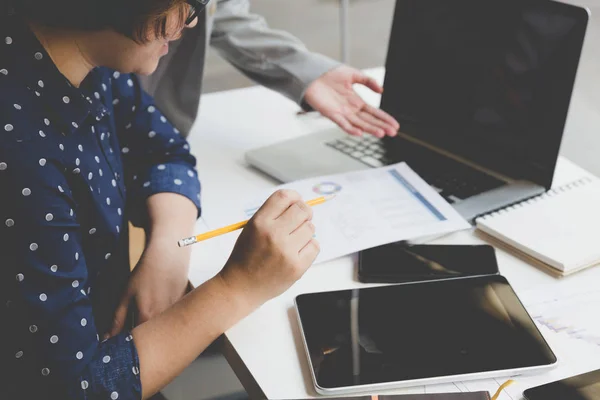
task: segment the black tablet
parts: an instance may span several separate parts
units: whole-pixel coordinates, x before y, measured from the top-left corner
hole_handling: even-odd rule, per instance
[[[555,356],[505,278],[499,275],[450,280],[413,283],[341,291],[303,294],[295,299],[303,339],[315,388],[321,394],[355,393],[407,386],[514,375],[548,369],[556,364]]]
[[[525,390],[524,395],[527,400],[600,400],[600,370],[596,370],[590,372],[568,378]]]

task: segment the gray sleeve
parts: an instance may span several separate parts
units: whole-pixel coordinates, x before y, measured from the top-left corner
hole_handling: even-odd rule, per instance
[[[271,29],[261,16],[250,13],[248,0],[218,0],[217,9],[214,16],[213,29],[210,42],[220,55],[240,71],[253,80],[284,95],[297,103],[302,104],[305,91],[312,82],[323,74],[339,65],[339,62],[319,54],[309,52],[306,48],[298,39],[286,32]]]

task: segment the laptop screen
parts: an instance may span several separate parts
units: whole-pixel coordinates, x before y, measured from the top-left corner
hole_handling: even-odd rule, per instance
[[[387,59],[382,108],[397,118],[401,125],[401,132],[461,156],[482,166],[516,179],[525,179],[550,188],[559,150],[588,19],[586,9],[547,0],[397,0]]]

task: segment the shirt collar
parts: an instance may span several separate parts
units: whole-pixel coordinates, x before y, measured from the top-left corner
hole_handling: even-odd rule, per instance
[[[98,119],[106,113],[106,109],[98,102],[84,95],[82,90],[71,85],[64,75],[59,71],[44,48],[24,21],[16,15],[0,17],[8,21],[6,28],[6,37],[10,37],[11,44],[4,46],[8,50],[0,52],[0,58],[8,59],[10,78],[19,80],[42,101],[51,114],[48,118],[55,124],[60,125],[63,134],[73,134],[91,114]],[[5,57],[1,57],[2,53],[7,53]]]

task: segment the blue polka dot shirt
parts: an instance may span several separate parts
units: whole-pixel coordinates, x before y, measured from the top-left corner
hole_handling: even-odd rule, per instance
[[[134,341],[128,330],[104,342],[101,337],[110,328],[116,307],[129,278],[128,222],[144,227],[147,219],[146,199],[155,193],[170,192],[186,196],[200,209],[200,186],[187,142],[159,111],[134,76],[102,68],[94,68],[78,88],[73,87],[58,70],[35,36],[17,15],[0,15],[0,314],[2,337],[0,341],[0,365],[3,375],[0,398],[73,399],[139,399],[141,395],[140,366]]]

